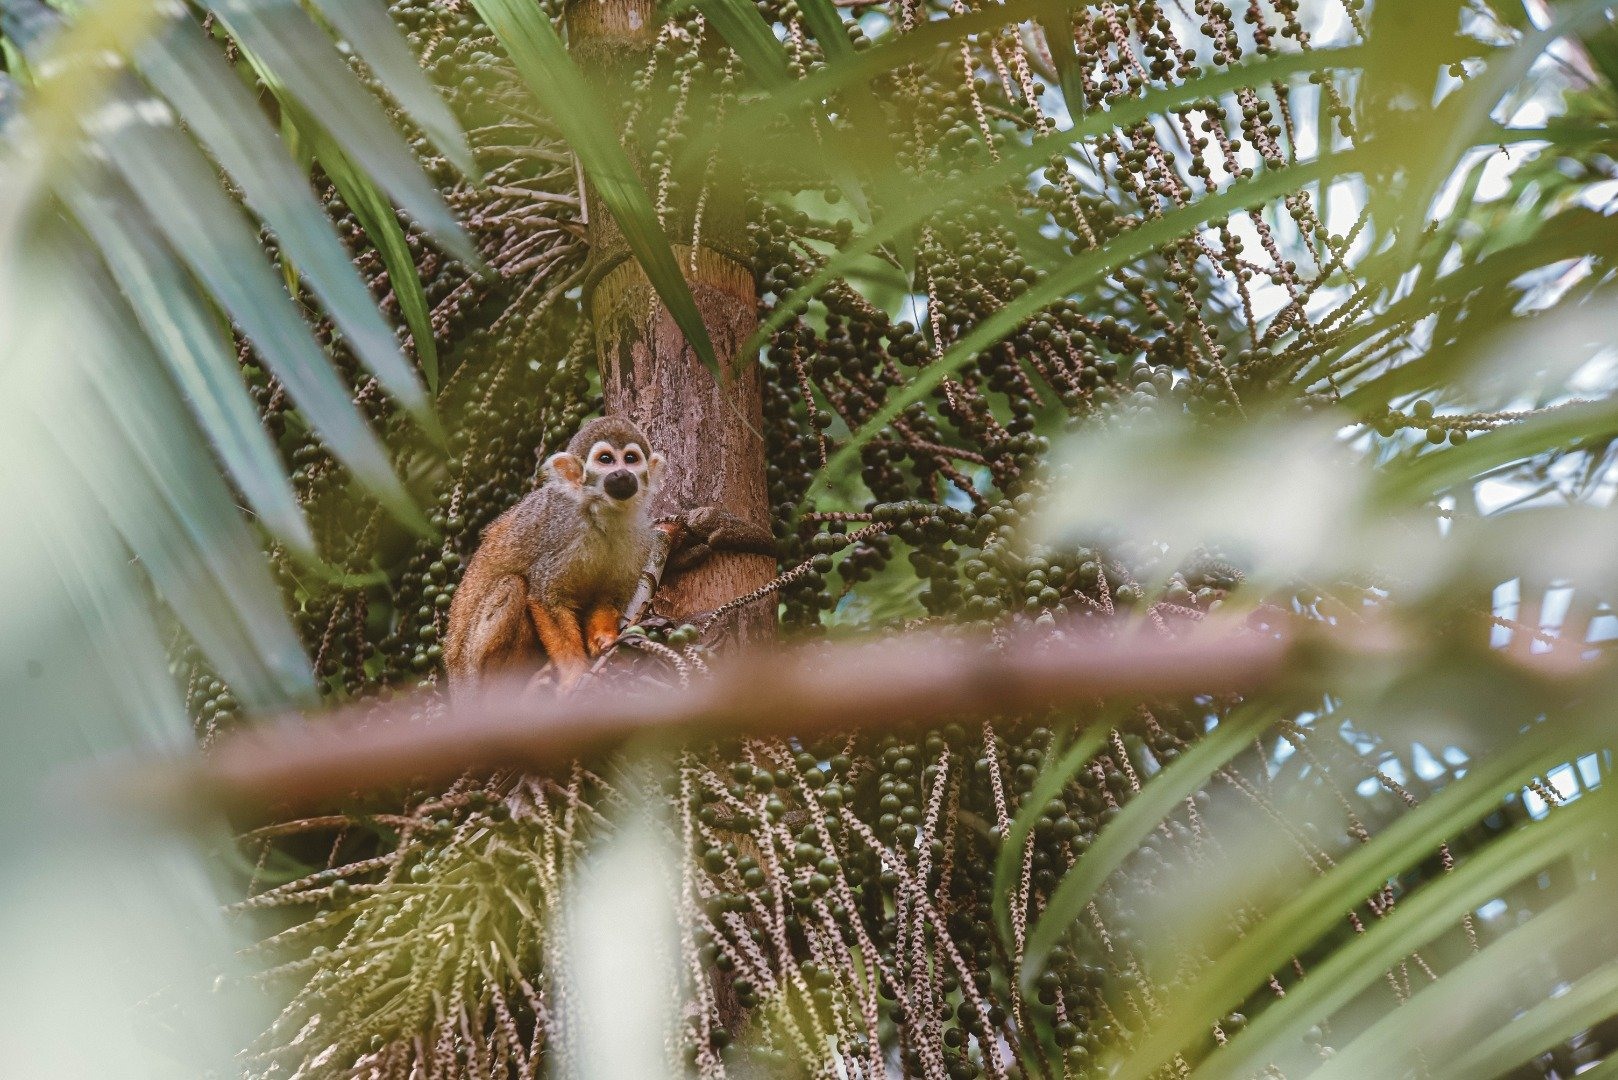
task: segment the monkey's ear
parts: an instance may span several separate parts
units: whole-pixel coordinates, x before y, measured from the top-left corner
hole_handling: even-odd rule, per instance
[[[577,456],[564,451],[551,455],[544,464],[543,472],[546,482],[556,481],[575,488],[581,488],[584,474],[583,462]]]
[[[646,472],[648,486],[654,486],[659,482],[665,463],[664,456],[654,451],[647,459],[647,467]]]

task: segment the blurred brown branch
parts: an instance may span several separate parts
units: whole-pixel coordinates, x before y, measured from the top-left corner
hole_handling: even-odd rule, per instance
[[[682,690],[587,686],[564,698],[525,688],[523,681],[498,683],[445,704],[425,695],[348,707],[328,714],[266,721],[221,740],[205,755],[146,767],[118,786],[173,810],[209,803],[244,810],[331,805],[364,790],[452,780],[468,770],[507,768],[540,771],[647,736],[677,741],[734,734],[787,737],[856,729],[879,730],[1082,703],[1115,696],[1156,697],[1237,691],[1264,681],[1281,671],[1292,644],[1284,634],[1261,633],[1234,623],[1203,626],[1183,639],[1141,634],[1103,638],[1077,631],[1023,635],[992,648],[986,637],[915,633],[865,642],[756,650],[726,658],[711,675]]]

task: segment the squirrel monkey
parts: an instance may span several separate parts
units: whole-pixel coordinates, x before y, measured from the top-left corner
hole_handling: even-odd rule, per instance
[[[446,668],[452,691],[500,670],[536,670],[544,656],[557,668],[560,688],[571,689],[595,657],[618,636],[619,622],[649,555],[654,527],[649,510],[664,462],[635,423],[608,416],[586,424],[563,450],[545,461],[543,485],[488,526],[453,598],[446,635]]]

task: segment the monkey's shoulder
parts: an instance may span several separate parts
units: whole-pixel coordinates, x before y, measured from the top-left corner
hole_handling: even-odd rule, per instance
[[[504,568],[516,571],[524,570],[554,539],[558,531],[565,531],[566,523],[578,515],[578,508],[569,496],[546,486],[531,492],[515,505],[496,518],[483,532],[476,557],[498,563]]]

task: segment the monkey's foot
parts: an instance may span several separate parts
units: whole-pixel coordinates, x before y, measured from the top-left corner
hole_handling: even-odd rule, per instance
[[[526,682],[520,698],[525,703],[536,703],[553,696],[553,670],[547,666],[533,673]]]

